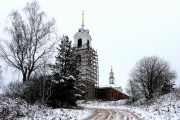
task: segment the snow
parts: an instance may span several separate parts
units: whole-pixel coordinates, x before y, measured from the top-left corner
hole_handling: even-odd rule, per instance
[[[5,118],[3,119],[9,119],[13,119],[17,118],[17,120],[54,120],[80,120],[86,117],[90,114],[90,111],[81,108],[77,109],[66,109],[64,108],[54,109],[42,106],[36,105],[30,105],[28,104],[24,101],[18,98],[14,99],[9,98],[0,96],[0,120],[1,118],[2,120],[4,116]]]
[[[112,88],[120,92],[122,92],[122,90],[121,86],[117,86],[116,84],[111,84],[107,85],[99,85],[99,88]]]
[[[71,75],[66,79],[71,80],[77,80],[74,78],[75,77]]]
[[[76,97],[82,97],[82,95],[80,94],[75,94]]]
[[[62,80],[61,78],[60,83],[64,83],[65,82],[63,78]]]
[[[37,111],[29,117],[27,116],[20,119],[18,120],[27,120],[31,119],[40,120],[81,120],[81,119],[86,117],[89,113],[89,111],[81,109],[77,110],[79,109],[52,109],[48,108],[46,109],[41,109]]]
[[[2,117],[3,110],[6,110],[6,119],[17,118],[19,119],[17,120],[29,120],[33,119],[38,120],[52,120],[50,119],[56,120],[60,120],[58,119],[65,120],[81,120],[85,118],[91,114],[91,111],[90,111],[86,109],[87,107],[91,108],[97,108],[112,109],[120,111],[127,111],[135,113],[137,115],[145,120],[180,120],[180,94],[174,92],[169,94],[160,97],[160,98],[155,99],[150,102],[147,102],[146,101],[144,105],[141,104],[144,103],[144,102],[143,98],[142,100],[135,103],[134,104],[136,105],[125,105],[127,101],[128,100],[110,101],[78,101],[78,105],[82,107],[72,109],[58,108],[60,109],[54,109],[42,106],[36,105],[30,105],[25,102],[25,101],[18,99],[19,98],[13,99],[9,98],[0,96],[0,120]],[[83,107],[86,107],[86,108],[83,109]]]
[[[155,99],[150,103],[146,103],[145,105],[138,105],[140,106],[134,105],[125,105],[125,104],[127,101],[128,100],[112,101],[107,102],[103,101],[94,101],[82,102],[82,101],[78,104],[84,107],[97,108],[111,109],[122,110],[126,110],[135,113],[139,116],[145,120],[180,120],[180,95],[176,93],[171,93],[166,95],[165,95],[159,98]],[[142,103],[141,101],[140,103]]]
[[[58,84],[58,81],[54,80],[51,81],[55,83]]]
[[[107,85],[99,85],[100,88],[113,87],[120,87],[114,84],[109,84]]]

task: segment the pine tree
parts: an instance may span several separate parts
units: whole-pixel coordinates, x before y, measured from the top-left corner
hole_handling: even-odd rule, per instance
[[[71,46],[71,42],[68,37],[69,36],[63,36],[61,40],[61,43],[57,49],[58,50],[58,54],[56,57],[56,63],[54,69],[54,75],[53,73],[54,79],[53,81],[54,83],[52,91],[51,100],[56,104],[55,107],[59,102],[61,103],[60,106],[63,107],[64,105],[71,106],[75,106],[77,101],[78,97],[82,97],[85,92],[81,90],[81,89],[78,79],[79,81],[79,76],[80,70],[79,72],[78,68],[80,65],[80,61],[79,56],[75,54],[75,48]]]
[[[172,81],[165,81],[165,82],[161,90],[161,94],[165,94],[169,93],[174,90],[175,82],[174,81],[170,82]]]

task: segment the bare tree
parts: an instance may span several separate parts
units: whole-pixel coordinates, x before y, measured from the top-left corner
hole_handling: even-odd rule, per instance
[[[47,19],[45,13],[42,11],[40,11],[40,8],[37,2],[33,2],[31,3],[27,3],[25,7],[22,11],[22,14],[17,11],[13,11],[10,15],[11,26],[6,28],[5,30],[9,33],[10,38],[11,38],[9,42],[7,40],[3,41],[4,40],[1,41],[0,50],[0,56],[8,65],[17,69],[21,71],[22,73],[23,78],[23,82],[28,81],[33,71],[43,65],[43,61],[44,57],[49,58],[51,57],[46,57],[52,54],[53,47],[57,42],[56,36],[55,33],[55,23],[54,19],[50,20]]]
[[[139,90],[148,100],[154,97],[155,96],[159,96],[166,93],[164,90],[168,90],[169,91],[173,88],[174,82],[175,77],[176,79],[176,75],[175,71],[171,70],[170,67],[169,63],[158,57],[154,56],[150,57],[145,57],[138,62],[137,63],[134,69],[131,71],[130,78],[133,82],[136,82],[137,86],[137,87]],[[165,88],[167,89],[164,89]]]
[[[43,104],[45,104],[48,100],[51,95],[52,89],[52,78],[53,80],[52,76],[52,72],[51,74],[52,70],[51,69],[53,68],[49,67],[53,65],[48,64],[47,60],[45,59],[44,58],[44,62],[43,66],[42,66],[35,70],[35,72],[34,77],[35,75],[38,79],[39,83],[38,82],[39,92],[40,102]]]
[[[3,84],[3,80],[2,73],[3,71],[1,69],[2,67],[0,65],[0,84],[0,88],[3,88],[1,87]]]
[[[127,94],[131,97],[130,101],[134,102],[135,101],[139,99],[140,99],[141,95],[140,91],[138,89],[138,83],[132,80],[128,80],[128,83],[126,89]]]

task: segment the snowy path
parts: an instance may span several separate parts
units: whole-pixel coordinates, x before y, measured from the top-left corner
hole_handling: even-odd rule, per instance
[[[91,112],[92,110],[92,114],[83,120],[142,120],[142,119],[133,113],[126,111],[120,110],[122,111],[110,109],[93,108],[92,108],[88,108]]]

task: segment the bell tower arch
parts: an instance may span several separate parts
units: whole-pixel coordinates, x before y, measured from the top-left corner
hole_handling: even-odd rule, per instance
[[[74,47],[83,47],[84,48],[88,46],[89,47],[91,47],[91,43],[92,39],[89,33],[89,30],[87,29],[85,29],[84,20],[84,11],[82,14],[82,23],[81,28],[78,29],[78,33],[77,31],[76,34],[74,36]]]

